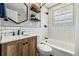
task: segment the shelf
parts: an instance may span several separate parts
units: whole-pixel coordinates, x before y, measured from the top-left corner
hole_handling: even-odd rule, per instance
[[[39,8],[36,4],[32,4],[31,6],[31,10],[37,13],[40,13],[40,6]]]
[[[41,20],[38,19],[31,19],[31,21],[37,22]]]

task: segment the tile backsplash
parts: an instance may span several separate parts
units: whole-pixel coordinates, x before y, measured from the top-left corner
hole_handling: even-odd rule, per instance
[[[6,36],[14,36],[12,35],[13,33],[11,32],[15,32],[15,35],[17,35],[17,31],[20,30],[22,31],[20,32],[24,31],[24,35],[27,35],[25,36],[30,35],[36,35],[38,39],[37,42],[40,43],[43,38],[44,40],[44,35],[45,37],[44,32],[46,35],[45,30],[44,28],[33,28],[21,27],[0,27],[0,41],[1,39],[1,35],[2,37],[2,38]]]
[[[15,35],[17,35],[17,31],[20,30],[21,30],[21,33],[23,30],[24,34],[24,35],[31,34],[35,34],[36,35],[40,33],[39,30],[40,32],[40,28],[31,28],[19,27],[0,27],[0,32],[2,36],[12,36],[12,32],[15,32]]]

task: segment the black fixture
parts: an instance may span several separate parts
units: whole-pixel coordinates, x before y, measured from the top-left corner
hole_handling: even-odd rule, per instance
[[[44,25],[44,28],[47,28],[47,25]]]
[[[49,41],[46,40],[45,42],[47,43]]]
[[[49,56],[55,56],[51,54],[50,54]]]
[[[48,12],[46,12],[46,15],[48,15]]]
[[[15,36],[15,32],[13,32],[13,36]]]
[[[23,36],[24,32],[23,30],[21,34],[22,34]]]
[[[22,30],[18,30],[17,35],[20,35],[20,31]]]

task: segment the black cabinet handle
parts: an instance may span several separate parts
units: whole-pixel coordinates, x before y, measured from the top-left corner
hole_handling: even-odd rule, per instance
[[[28,42],[25,42],[25,44],[28,44]]]
[[[25,45],[25,43],[22,44]]]
[[[23,45],[28,44],[28,42],[24,42],[26,43],[23,43]]]

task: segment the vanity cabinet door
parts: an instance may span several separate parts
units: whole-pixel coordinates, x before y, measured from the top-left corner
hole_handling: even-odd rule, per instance
[[[20,47],[20,52],[21,50],[20,55],[23,56],[29,56],[29,46],[28,42],[29,44],[28,39],[22,39],[19,45]]]
[[[10,42],[2,44],[2,55],[5,56],[19,56],[19,41],[12,41],[14,42]]]
[[[29,48],[28,44],[23,44],[22,47],[22,56],[29,56]]]
[[[22,39],[20,45],[19,44],[20,48],[20,52],[21,50],[20,55],[23,56],[36,56],[37,52],[36,51],[36,46],[37,48],[36,44],[37,46],[36,39],[38,38],[34,37],[30,37],[28,38]]]
[[[37,45],[36,40],[37,42],[36,38],[37,39],[36,37],[33,37],[29,38],[29,55],[32,56],[36,56],[37,54]]]

